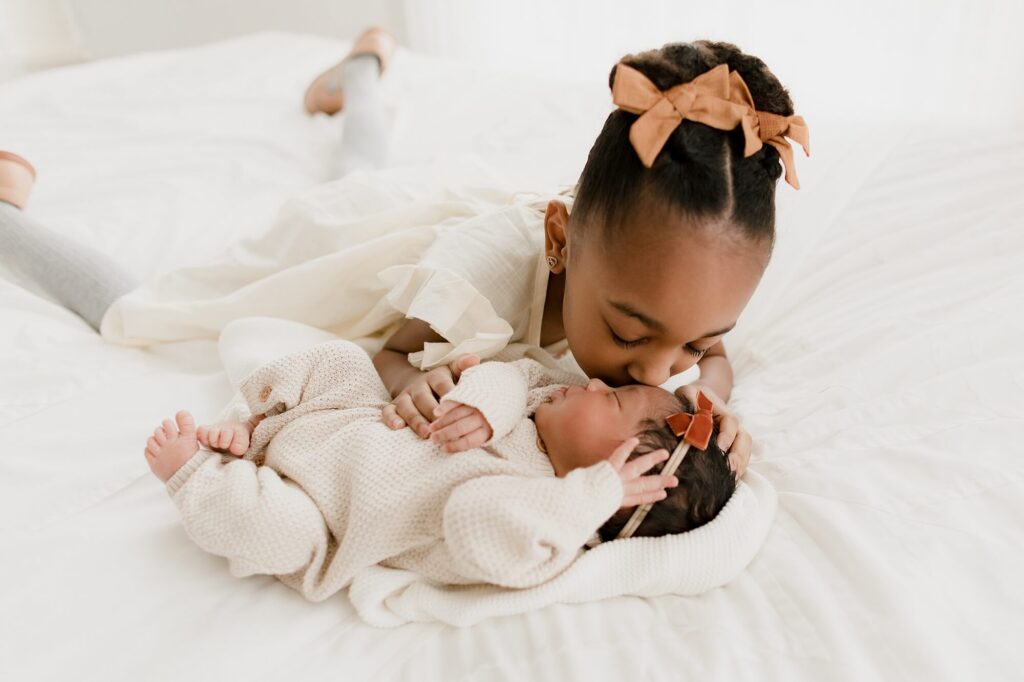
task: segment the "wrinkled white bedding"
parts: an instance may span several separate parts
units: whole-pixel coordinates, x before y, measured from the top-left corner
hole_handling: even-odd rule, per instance
[[[212,341],[169,344],[147,351],[106,345],[78,319],[0,272],[0,547],[0,678],[7,679],[333,679],[603,679],[1015,679],[1024,663],[1017,641],[1023,610],[1024,466],[1017,437],[1024,423],[1024,319],[1024,134],[1013,130],[869,129],[809,118],[812,158],[796,157],[803,189],[779,188],[779,239],[772,265],[740,324],[725,340],[737,374],[732,403],[757,442],[751,467],[778,490],[778,515],[764,547],[740,578],[701,597],[618,598],[498,618],[462,629],[430,622],[386,630],[365,626],[344,599],[312,605],[272,578],[237,579],[187,540],[160,483],[150,475],[140,451],[155,423],[184,405],[208,419],[227,401],[231,391]],[[108,249],[142,277],[211,258],[234,240],[264,230],[286,196],[326,179],[339,121],[305,118],[299,103],[307,78],[345,52],[347,44],[302,36],[263,34],[196,49],[146,55],[49,72],[0,86],[0,147],[27,155],[41,171],[31,212],[57,229]],[[610,105],[603,72],[587,85],[503,79],[404,51],[394,60],[389,87],[401,104],[395,163],[441,179],[491,178],[537,190],[573,182]]]

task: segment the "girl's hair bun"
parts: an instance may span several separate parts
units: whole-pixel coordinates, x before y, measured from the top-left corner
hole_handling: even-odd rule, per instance
[[[641,197],[656,196],[683,214],[716,223],[728,223],[752,240],[774,242],[774,191],[784,171],[777,149],[767,144],[750,157],[743,157],[745,139],[740,127],[725,132],[686,118],[675,128],[649,170],[642,165],[628,140],[629,129],[638,115],[616,108],[609,116],[590,153],[579,182],[573,211],[581,224],[594,223],[614,236]],[[613,87],[619,63],[638,69],[662,91],[689,81],[723,63],[742,77],[758,110],[789,117],[795,110],[788,92],[760,58],[744,53],[733,43],[699,40],[688,43],[672,43],[656,49],[625,56],[610,70],[609,87]]]

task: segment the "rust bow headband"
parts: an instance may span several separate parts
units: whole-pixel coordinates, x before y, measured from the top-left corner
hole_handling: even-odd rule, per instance
[[[669,476],[675,473],[688,451],[691,445],[703,451],[708,447],[713,430],[713,402],[700,390],[697,395],[697,411],[692,414],[684,412],[675,413],[666,418],[666,422],[676,436],[683,436],[659,474]],[[617,539],[631,537],[647,515],[654,503],[647,503],[636,508],[630,518],[617,535]]]
[[[744,157],[749,157],[767,143],[777,148],[785,168],[785,181],[798,190],[799,186],[794,164],[792,148],[786,136],[798,142],[809,157],[809,132],[803,117],[798,115],[784,116],[755,109],[752,96],[739,73],[728,69],[728,65],[723,63],[687,82],[661,92],[650,79],[634,68],[619,62],[616,69],[612,91],[614,104],[626,111],[641,115],[631,126],[629,137],[643,165],[649,169],[672,132],[685,118],[722,130],[731,130],[741,124],[745,138]]]

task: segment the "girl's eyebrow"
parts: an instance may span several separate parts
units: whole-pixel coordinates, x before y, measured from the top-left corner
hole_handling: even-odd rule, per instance
[[[624,314],[634,318],[638,320],[649,328],[662,333],[667,329],[663,324],[623,302],[609,301],[609,304]],[[736,322],[732,322],[734,323],[723,329],[705,334],[698,338],[708,338],[724,334],[731,330],[735,327]]]

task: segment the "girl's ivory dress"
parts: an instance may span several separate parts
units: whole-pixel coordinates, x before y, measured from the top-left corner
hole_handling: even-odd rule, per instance
[[[448,342],[427,344],[423,352],[412,354],[410,361],[426,370],[468,352],[488,358],[513,341],[538,347],[548,273],[543,255],[543,214],[549,199],[558,199],[571,206],[570,196],[523,195],[497,188],[444,185],[383,174],[354,173],[334,182],[321,185],[286,203],[267,234],[239,242],[222,260],[208,265],[176,270],[117,299],[102,319],[101,334],[110,340],[128,345],[216,337],[228,323],[238,318],[255,316],[293,320],[356,341],[372,353],[408,317],[427,321]],[[563,355],[568,348],[564,339],[545,348],[554,358]]]

